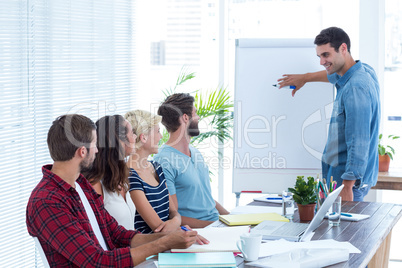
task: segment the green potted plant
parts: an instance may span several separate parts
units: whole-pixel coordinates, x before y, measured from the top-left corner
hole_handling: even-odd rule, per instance
[[[301,221],[309,221],[313,219],[317,199],[316,192],[317,183],[313,177],[308,177],[306,182],[303,176],[297,176],[296,184],[295,184],[294,188],[288,188],[288,191],[292,193],[294,199],[297,204]]]
[[[386,145],[383,141],[383,134],[380,134],[379,137],[378,147],[379,159],[379,171],[382,172],[387,172],[389,169],[389,165],[391,160],[393,160],[393,156],[395,152],[394,148],[389,145]],[[388,135],[388,139],[394,140],[400,138],[400,136],[390,135]]]

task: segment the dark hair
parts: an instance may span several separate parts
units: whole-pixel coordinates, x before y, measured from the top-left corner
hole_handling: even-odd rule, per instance
[[[166,128],[168,132],[173,132],[177,130],[180,126],[180,122],[179,118],[184,114],[187,114],[191,119],[194,103],[194,97],[187,93],[177,93],[167,97],[161,105],[158,110],[158,115],[162,116],[162,123]]]
[[[118,187],[122,187],[126,190],[128,190],[128,178],[129,172],[124,159],[125,155],[125,150],[120,141],[127,142],[127,130],[125,124],[124,125],[125,119],[120,115],[115,115],[111,116],[105,116],[101,118],[96,122],[97,130],[97,142],[98,152],[96,155],[93,165],[91,169],[83,172],[84,175],[92,185],[98,182],[102,179],[102,183],[106,190],[113,192],[119,192],[120,188]]]
[[[93,140],[92,131],[96,129],[96,127],[92,120],[82,115],[74,114],[60,116],[54,120],[48,132],[47,138],[47,142],[51,158],[55,161],[67,161],[72,159],[77,149],[84,146],[89,150],[90,144]]]
[[[347,46],[348,51],[350,54],[350,49],[351,45],[350,43],[350,39],[346,32],[342,29],[337,27],[329,27],[331,28],[323,29],[320,33],[320,34],[316,36],[314,43],[314,44],[318,46],[323,45],[330,43],[330,46],[334,48],[336,52],[338,52],[340,47],[344,42]]]

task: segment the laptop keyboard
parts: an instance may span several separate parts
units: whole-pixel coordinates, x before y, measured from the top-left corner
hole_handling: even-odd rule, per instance
[[[307,229],[308,225],[309,224],[301,223],[296,223],[290,222],[286,224],[285,224],[273,232],[272,235],[291,236],[297,236],[301,234]]]

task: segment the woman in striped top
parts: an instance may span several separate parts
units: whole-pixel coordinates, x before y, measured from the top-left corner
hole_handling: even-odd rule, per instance
[[[137,137],[136,142],[136,153],[131,155],[127,163],[130,170],[129,181],[129,191],[136,207],[135,222],[135,229],[143,233],[160,232],[168,232],[180,229],[181,217],[170,198],[162,168],[158,163],[148,160],[149,155],[158,153],[158,144],[161,137],[159,124],[161,120],[161,117],[142,110],[134,110],[126,113],[125,118],[131,123],[134,133]]]

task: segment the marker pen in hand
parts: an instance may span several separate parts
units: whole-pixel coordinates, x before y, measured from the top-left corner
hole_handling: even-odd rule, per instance
[[[285,86],[280,89],[292,89],[292,90],[297,88],[295,87],[297,86],[292,85],[288,86]],[[274,84],[273,86],[278,88],[281,86],[279,84]]]
[[[181,226],[181,229],[184,231],[189,231],[185,226]]]

